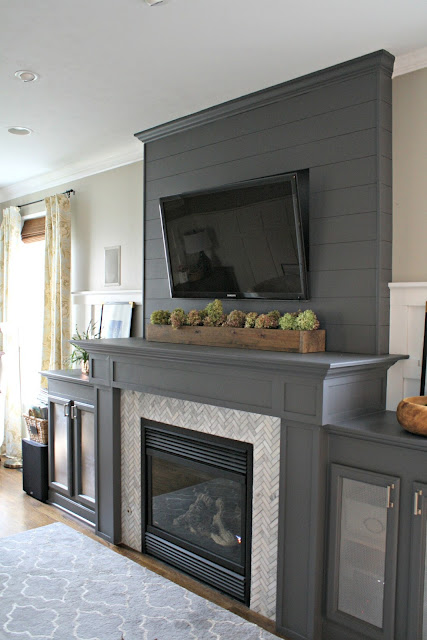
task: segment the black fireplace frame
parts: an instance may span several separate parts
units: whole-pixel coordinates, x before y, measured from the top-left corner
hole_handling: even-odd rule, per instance
[[[252,528],[253,460],[253,448],[252,444],[146,419],[141,417],[141,478],[142,482],[141,503],[142,551],[163,561],[177,569],[238,600],[249,606],[250,600]],[[242,564],[240,565],[181,539],[166,532],[150,525],[149,513],[151,490],[151,460],[153,453],[156,457],[173,462],[185,461],[186,466],[197,471],[217,470],[224,476],[238,482],[245,490],[241,500],[246,513],[242,516],[242,528],[245,548],[242,554]],[[203,460],[200,462],[182,454],[172,444],[169,453],[153,445],[153,438],[147,443],[147,431],[152,434],[168,434],[188,443],[208,444],[217,454],[216,462]],[[226,469],[229,462],[231,469]]]

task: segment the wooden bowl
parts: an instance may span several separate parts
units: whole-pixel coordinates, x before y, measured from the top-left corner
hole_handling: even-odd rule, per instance
[[[405,397],[399,404],[396,411],[398,421],[405,430],[420,435],[427,435],[427,396]]]

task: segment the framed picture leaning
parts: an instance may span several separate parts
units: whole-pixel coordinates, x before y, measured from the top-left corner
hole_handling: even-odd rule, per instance
[[[100,339],[113,338],[126,338],[130,337],[131,325],[132,320],[133,302],[114,302],[110,303],[104,303],[102,306]]]

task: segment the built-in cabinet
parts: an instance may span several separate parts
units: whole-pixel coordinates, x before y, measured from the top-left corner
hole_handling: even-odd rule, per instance
[[[427,640],[427,572],[426,543],[427,529],[426,525],[427,519],[427,483],[420,483],[418,482],[413,484],[413,509],[412,530],[410,550],[410,558],[411,578],[408,603],[409,603],[408,614],[408,640]]]
[[[393,638],[399,499],[400,478],[335,464],[331,464],[330,473],[330,503],[329,512],[327,617],[337,623],[375,640]]]
[[[79,373],[78,378],[65,381],[54,378],[49,380],[49,502],[57,505],[94,524],[96,513],[96,440],[94,394],[93,387],[85,382]]]
[[[398,424],[393,412],[383,412],[345,423],[342,430],[334,426],[329,436],[327,517],[326,522],[326,538],[327,560],[325,568],[325,592],[323,638],[330,640],[427,640],[426,565],[427,477],[427,444],[424,438],[405,433]]]

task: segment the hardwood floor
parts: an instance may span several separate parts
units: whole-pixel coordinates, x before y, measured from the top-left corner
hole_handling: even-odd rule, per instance
[[[24,531],[58,522],[65,524],[112,549],[116,552],[159,574],[191,591],[248,620],[257,624],[270,632],[275,634],[274,623],[261,615],[253,612],[243,605],[229,598],[170,568],[159,561],[125,547],[115,546],[104,541],[95,535],[92,528],[65,512],[57,508],[39,501],[27,495],[22,489],[22,471],[11,469],[5,469],[1,460],[0,465],[0,538],[16,534]]]

